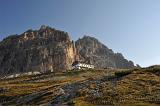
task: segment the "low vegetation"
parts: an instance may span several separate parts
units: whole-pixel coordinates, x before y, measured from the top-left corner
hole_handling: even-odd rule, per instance
[[[124,70],[115,72],[115,76],[118,77],[122,77],[130,74],[134,71],[130,69],[131,70]]]
[[[108,69],[100,70],[77,70],[69,71],[61,73],[54,73],[24,76],[15,78],[6,79],[0,80],[0,104],[5,105],[42,105],[46,106],[50,104],[53,105],[57,103],[79,106],[84,106],[107,105],[113,105],[117,106],[118,105],[129,106],[127,105],[134,106],[158,106],[160,103],[160,66],[152,66],[152,67],[136,69],[126,69],[128,70],[122,69],[120,70],[116,69],[112,70]]]

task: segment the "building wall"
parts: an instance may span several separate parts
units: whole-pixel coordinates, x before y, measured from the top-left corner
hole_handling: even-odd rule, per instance
[[[94,65],[92,65],[86,64],[80,63],[76,65],[72,68],[79,68],[77,69],[85,68],[89,68],[93,69],[94,67]]]

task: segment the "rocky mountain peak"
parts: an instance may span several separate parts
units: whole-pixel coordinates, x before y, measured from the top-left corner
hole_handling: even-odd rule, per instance
[[[51,28],[50,27],[45,25],[41,25],[40,30],[43,30],[47,28]]]
[[[129,61],[124,58],[122,54],[117,54],[113,52],[113,51],[103,44],[100,41],[93,37],[88,36],[84,36],[84,37],[79,39],[75,42],[72,41],[69,36],[68,33],[63,31],[57,30],[48,26],[46,26],[42,25],[39,30],[34,30],[30,29],[19,35],[13,35],[6,38],[2,41],[0,43],[0,70],[1,74],[6,74],[17,73],[35,71],[43,72],[50,71],[59,71],[67,70],[72,68],[71,66],[74,61],[82,61],[82,62],[95,65],[98,68],[114,67],[115,68],[130,68],[134,67],[133,61]]]
[[[38,30],[29,30],[19,35],[16,35],[10,36],[5,39],[1,42],[0,43],[0,70],[1,74],[7,74],[31,71],[39,71],[41,72],[62,70],[71,69],[71,64],[74,62],[75,58],[75,49],[72,41],[69,36],[67,32],[62,31],[46,26],[40,26],[42,27]]]
[[[88,36],[84,36],[84,37],[77,40],[75,44],[77,49],[77,53],[78,52],[80,56],[79,56],[81,61],[88,62],[86,63],[92,64],[99,68],[113,67],[116,68],[129,68],[134,67],[134,65],[132,61],[129,61],[125,59],[121,53],[114,53],[111,48],[110,50],[107,46],[106,46],[100,42],[96,38]]]

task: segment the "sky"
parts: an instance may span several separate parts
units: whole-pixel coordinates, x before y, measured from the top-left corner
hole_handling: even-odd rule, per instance
[[[123,54],[125,58],[131,60],[136,64],[138,64],[144,67],[156,64],[160,64],[160,11],[160,0],[0,0],[0,40],[10,35],[15,34],[20,34],[29,29],[39,29],[41,25],[47,25],[54,28],[68,32],[73,40],[77,40],[85,35],[93,36],[97,39],[115,52],[119,52]]]

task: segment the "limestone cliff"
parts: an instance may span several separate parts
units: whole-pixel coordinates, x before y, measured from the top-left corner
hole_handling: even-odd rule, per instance
[[[6,74],[23,72],[30,71],[42,71],[40,72],[63,70],[70,69],[72,63],[75,59],[75,50],[74,45],[70,38],[69,37],[68,33],[51,28],[47,26],[40,26],[42,27],[38,30],[29,30],[20,35],[16,35],[10,36],[2,41],[1,43],[0,41],[0,70],[1,74]]]
[[[114,67],[117,68],[130,68],[134,67],[133,61],[129,61],[124,58],[122,54],[118,53],[115,53],[110,49],[101,43],[96,39],[92,37],[86,36],[81,39],[78,40],[74,43],[70,38],[67,32],[62,31],[46,26],[43,25],[39,30],[29,30],[19,35],[13,35],[6,38],[2,41],[0,43],[0,71],[1,75],[17,73],[25,72],[40,71],[38,72],[55,71],[61,71],[71,69],[71,64],[76,60],[84,61],[83,62],[95,65],[98,68]]]
[[[108,47],[101,43],[95,38],[88,36],[84,36],[84,37],[76,41],[75,46],[76,44],[77,52],[79,53],[80,57],[80,61],[84,61],[83,62],[95,65],[98,68],[105,68],[109,67],[118,68],[130,68],[135,67],[132,61],[129,61],[125,59],[121,53],[115,53],[110,49]]]

